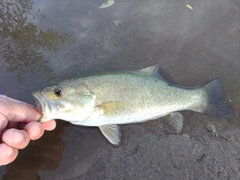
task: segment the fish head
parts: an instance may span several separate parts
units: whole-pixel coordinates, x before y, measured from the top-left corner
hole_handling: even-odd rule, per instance
[[[74,85],[56,84],[58,85],[48,86],[37,92],[33,92],[32,94],[36,101],[37,108],[43,115],[39,122],[44,122],[48,121],[52,119],[62,119],[68,121],[72,123],[76,121],[80,121],[86,119],[92,111],[95,105],[95,101],[96,97],[93,93],[84,86]]]

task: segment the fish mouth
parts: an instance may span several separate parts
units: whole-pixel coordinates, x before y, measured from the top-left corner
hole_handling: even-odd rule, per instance
[[[42,119],[39,119],[39,122],[45,122],[49,120],[47,119],[46,118],[46,113],[47,115],[50,111],[51,113],[51,108],[49,104],[48,104],[46,99],[44,97],[40,92],[32,92],[32,96],[33,96],[36,102],[37,107],[36,107],[38,111],[42,113],[44,115],[40,118]]]

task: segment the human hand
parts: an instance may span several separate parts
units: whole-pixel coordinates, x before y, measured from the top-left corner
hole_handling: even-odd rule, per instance
[[[30,140],[35,140],[40,138],[43,134],[45,130],[53,130],[56,126],[55,120],[47,121],[49,122],[41,123],[37,122],[42,116],[34,107],[28,104],[8,97],[0,94],[0,135],[1,139],[0,144],[0,166],[8,164],[15,160],[18,154],[18,149],[23,149],[29,144]]]

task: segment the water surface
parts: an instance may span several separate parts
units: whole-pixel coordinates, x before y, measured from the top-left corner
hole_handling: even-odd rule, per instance
[[[163,120],[122,126],[122,141],[119,147],[115,147],[108,143],[97,128],[79,127],[60,122],[56,130],[45,134],[41,139],[34,141],[25,149],[20,152],[18,159],[11,164],[0,169],[0,176],[4,179],[170,179],[228,179],[239,179],[240,160],[240,133],[239,128],[240,96],[240,4],[238,0],[200,0],[187,1],[183,0],[174,1],[160,0],[134,0],[130,1],[118,0],[110,7],[103,9],[97,9],[105,1],[99,0],[80,0],[65,1],[61,0],[45,1],[33,1],[29,0],[19,1],[1,0],[0,5],[0,70],[1,82],[0,93],[32,104],[36,104],[30,93],[50,83],[78,76],[104,71],[140,69],[157,64],[170,75],[173,80],[180,85],[193,86],[204,83],[216,77],[222,77],[224,84],[227,98],[233,106],[236,114],[234,119],[215,118],[192,112],[184,112],[185,121],[183,130],[183,134],[171,134],[171,130],[165,124]],[[210,132],[208,126],[215,126],[217,133]]]

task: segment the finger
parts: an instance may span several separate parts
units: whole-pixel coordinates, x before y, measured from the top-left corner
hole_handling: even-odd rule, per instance
[[[40,138],[43,135],[44,131],[44,130],[41,124],[37,122],[31,122],[27,124],[26,124],[24,128],[24,129],[28,134],[31,140],[35,140]]]
[[[11,101],[17,103],[25,103],[25,104],[27,103],[14,99],[9,97],[5,95],[0,95],[0,98],[7,99],[5,100]]]
[[[0,112],[4,117],[10,121],[16,121],[18,122],[23,121],[25,122],[36,121],[40,119],[42,115],[32,106],[26,103],[13,100],[10,98],[3,98],[1,95],[0,98]]]
[[[0,166],[9,164],[10,163],[15,160],[18,154],[18,150],[15,148],[11,147],[8,145],[4,143],[0,144]]]
[[[51,131],[55,129],[56,127],[56,121],[54,120],[50,120],[50,121],[42,123],[42,125],[43,129],[47,131]]]
[[[27,132],[23,130],[11,129],[9,129],[5,131],[2,136],[2,141],[8,145],[15,148],[19,149],[23,149],[24,148],[29,144],[30,138]]]
[[[7,127],[8,123],[8,120],[4,117],[6,116],[3,116],[0,112],[0,135],[2,131]]]

